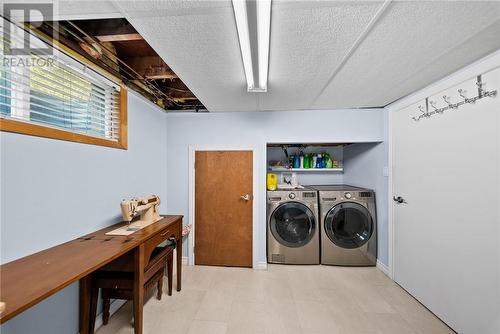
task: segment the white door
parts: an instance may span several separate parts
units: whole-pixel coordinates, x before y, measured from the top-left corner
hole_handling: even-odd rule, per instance
[[[449,111],[416,121],[411,118],[420,114],[418,105],[425,107],[425,100],[392,113],[393,153],[393,195],[402,197],[407,203],[394,203],[394,279],[404,288],[457,332],[475,334],[500,333],[500,107],[500,95],[495,98],[483,98],[475,103],[462,106],[457,110]],[[465,89],[468,97],[477,95],[476,77],[457,85],[429,97],[429,101],[435,101],[438,108],[446,105],[443,96],[450,96],[452,104],[462,100],[457,89]],[[500,68],[481,75],[487,90],[500,90]]]

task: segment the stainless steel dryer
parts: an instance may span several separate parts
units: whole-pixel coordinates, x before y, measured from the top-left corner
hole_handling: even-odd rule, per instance
[[[352,266],[376,266],[377,252],[377,231],[375,194],[372,190],[343,185],[332,185],[328,186],[309,186],[318,190],[321,227],[321,264]]]
[[[298,190],[274,191],[267,191],[267,258],[269,263],[294,264],[320,264],[319,245],[319,228],[317,191],[310,189],[296,189]]]

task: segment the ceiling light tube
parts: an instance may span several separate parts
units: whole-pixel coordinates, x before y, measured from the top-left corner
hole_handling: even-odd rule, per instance
[[[248,92],[267,92],[269,53],[270,30],[271,8],[271,0],[232,0],[240,47],[247,84]]]

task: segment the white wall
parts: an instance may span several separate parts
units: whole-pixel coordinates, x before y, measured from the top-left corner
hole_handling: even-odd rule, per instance
[[[140,195],[158,194],[163,200],[167,199],[166,114],[149,102],[129,92],[128,105],[128,150],[123,150],[3,132],[0,132],[1,182],[1,262],[5,263],[72,239],[119,221],[121,217],[119,203],[122,199]],[[78,333],[78,284],[75,283],[6,323],[0,327],[2,334],[58,333]],[[162,213],[166,213],[167,206],[164,200],[160,207]]]
[[[394,279],[398,283],[457,332],[462,333],[500,333],[500,117],[500,97],[483,99],[414,123],[412,117],[419,116],[418,105],[425,105],[425,97],[437,102],[439,108],[444,106],[443,95],[449,96],[453,104],[461,100],[457,89],[465,89],[469,98],[477,96],[476,75],[481,74],[487,90],[500,90],[500,50],[495,53],[390,106],[392,127],[393,171],[393,190],[395,196],[402,196],[409,202],[404,205],[394,205]]]
[[[167,115],[167,153],[169,164],[167,200],[167,208],[170,213],[177,214],[184,214],[188,222],[188,153],[190,145],[225,147],[254,147],[260,168],[257,172],[261,182],[258,189],[259,193],[265,194],[266,155],[266,143],[327,142],[383,142],[385,137],[384,109],[353,110],[316,111],[270,112],[248,112],[192,114],[171,113]],[[265,198],[263,194],[257,204],[259,212],[258,218],[259,228],[258,238],[259,242],[258,261],[262,263],[266,263],[266,205]],[[387,258],[387,244],[380,250],[385,262]],[[378,209],[382,211],[386,209],[387,203]],[[382,229],[379,233],[388,233]]]

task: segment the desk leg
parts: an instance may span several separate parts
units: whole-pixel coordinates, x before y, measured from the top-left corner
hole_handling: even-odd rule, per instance
[[[177,291],[181,291],[181,287],[182,269],[182,237],[181,237],[177,240],[176,259],[176,265],[177,287]],[[182,235],[182,234],[183,233],[179,234]]]
[[[91,276],[90,274],[80,279],[79,284],[79,334],[89,334],[90,312],[90,304]]]
[[[144,294],[144,244],[140,244],[136,249],[134,255],[134,300],[133,304],[134,312],[134,334],[142,334],[143,326],[143,316]]]

